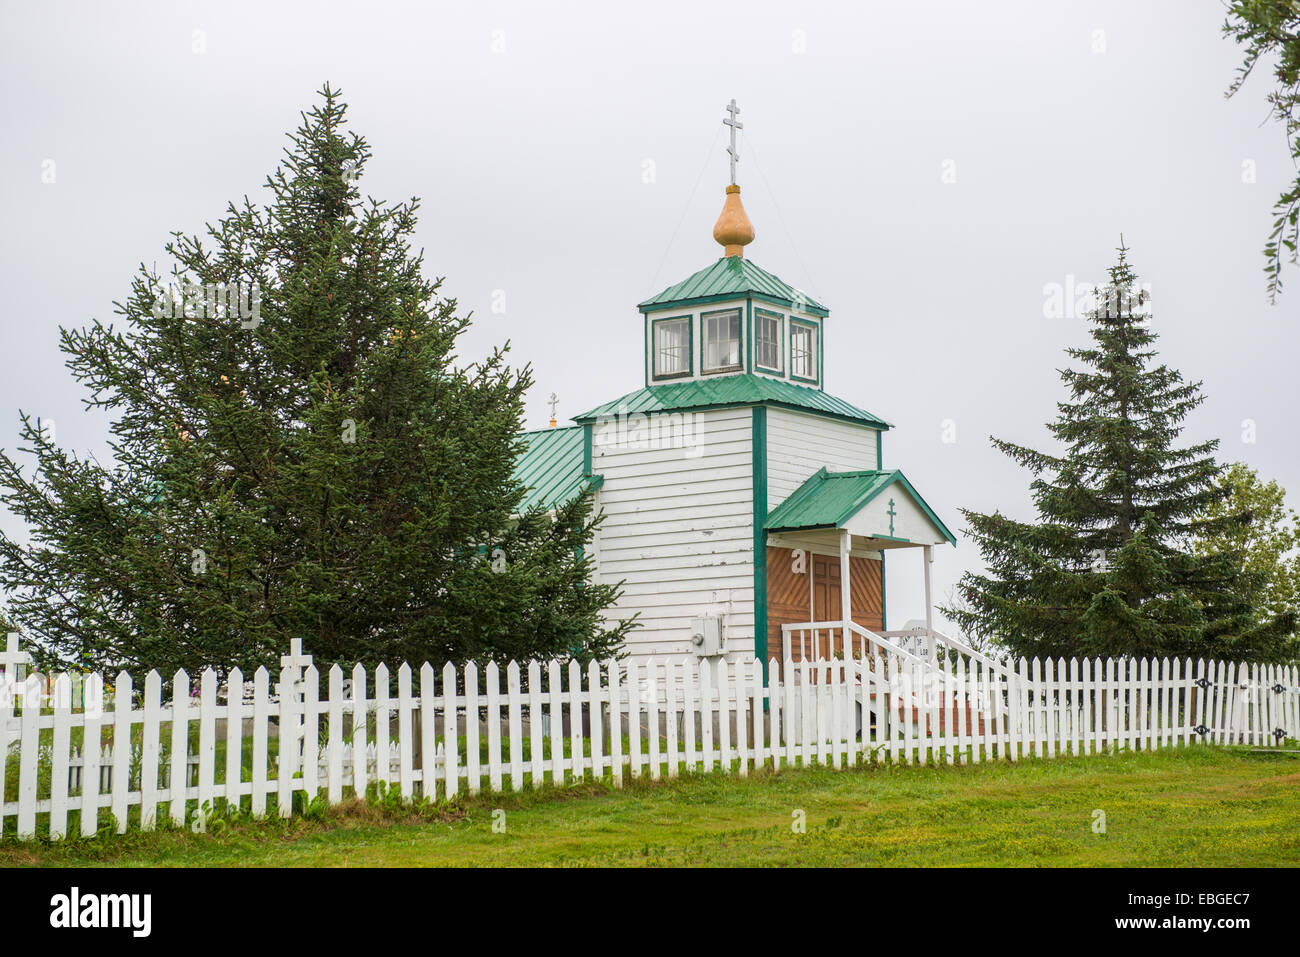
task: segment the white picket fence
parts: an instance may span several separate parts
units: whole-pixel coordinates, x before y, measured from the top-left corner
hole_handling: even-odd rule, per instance
[[[141,692],[124,672],[106,697],[99,677],[86,681],[84,700],[71,694],[72,676],[60,675],[46,696],[32,680],[16,695],[0,695],[0,753],[7,757],[0,799],[0,830],[22,837],[65,838],[73,812],[82,836],[94,835],[110,813],[118,829],[156,827],[160,814],[175,824],[200,825],[226,804],[285,817],[319,794],[335,805],[381,782],[408,801],[609,778],[619,787],[627,776],[672,777],[687,771],[747,774],[753,769],[874,762],[953,763],[1186,746],[1196,743],[1271,745],[1300,736],[1300,687],[1296,668],[1183,660],[1020,661],[1014,668],[963,655],[947,656],[937,664],[887,650],[888,640],[879,639],[884,652],[831,660],[770,662],[766,686],[760,661],[692,659],[608,663],[538,662],[397,669],[395,684],[387,667],[317,670],[298,649],[285,658],[277,694],[264,667],[249,682],[235,669],[222,687],[211,669],[201,675],[196,690],[186,672],[176,672],[165,701],[161,676],[151,671]]]

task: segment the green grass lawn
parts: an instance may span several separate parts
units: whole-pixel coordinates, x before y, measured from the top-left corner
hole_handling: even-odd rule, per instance
[[[623,792],[589,784],[575,790],[477,797],[420,812],[356,803],[332,809],[313,820],[234,823],[218,835],[170,831],[105,836],[59,844],[0,842],[0,865],[237,866],[689,865],[694,866],[810,865],[1217,866],[1300,865],[1300,755],[1199,747],[1188,750],[949,767],[872,767],[839,771],[817,768],[739,776],[696,776],[671,782],[634,781]],[[1105,833],[1094,833],[1094,812],[1105,812]],[[493,830],[494,810],[504,811],[504,834]],[[807,821],[803,834],[792,827],[800,810]]]

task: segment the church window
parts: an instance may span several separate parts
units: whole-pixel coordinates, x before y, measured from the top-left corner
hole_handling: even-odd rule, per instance
[[[817,349],[817,326],[792,320],[791,327],[791,376],[812,381],[817,379],[818,368]]]
[[[730,371],[740,368],[740,310],[735,310],[702,315],[703,329],[703,360],[702,371],[707,372]]]
[[[690,316],[653,321],[654,373],[655,378],[690,375],[691,371],[691,357]]]
[[[778,314],[757,310],[755,314],[755,360],[758,367],[765,370],[779,373],[781,369],[781,356],[780,352],[782,316]]]

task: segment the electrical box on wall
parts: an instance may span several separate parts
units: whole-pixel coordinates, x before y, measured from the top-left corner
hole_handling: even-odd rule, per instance
[[[723,652],[723,626],[722,616],[718,615],[692,619],[691,634],[691,649],[699,657],[721,655]]]

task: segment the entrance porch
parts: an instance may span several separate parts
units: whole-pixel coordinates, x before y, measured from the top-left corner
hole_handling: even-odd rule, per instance
[[[927,658],[934,644],[931,568],[934,546],[956,540],[899,471],[830,473],[823,468],[769,514],[766,524],[766,569],[767,655],[783,662],[860,655],[879,639]],[[925,629],[885,630],[885,555],[906,548],[921,558],[923,565]]]

